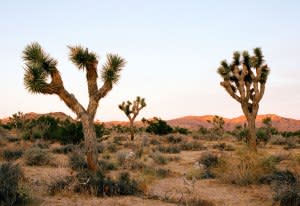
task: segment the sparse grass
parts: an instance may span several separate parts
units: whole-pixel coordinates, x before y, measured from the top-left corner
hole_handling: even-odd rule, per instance
[[[159,152],[157,151],[156,151],[152,153],[151,156],[155,163],[160,164],[167,164],[168,161],[166,157]]]
[[[214,144],[213,147],[215,149],[217,149],[221,151],[234,151],[235,149],[232,145],[224,143],[220,143],[218,144]]]
[[[175,145],[168,145],[164,146],[160,145],[157,147],[158,151],[159,151],[163,153],[172,153],[170,154],[180,153],[181,150],[179,146]]]
[[[185,150],[187,151],[189,150],[194,151],[203,150],[207,148],[205,147],[198,141],[194,141],[196,140],[188,142],[186,141],[181,143],[180,146],[181,150]]]
[[[259,183],[261,178],[268,174],[272,173],[275,169],[275,165],[278,163],[272,158],[268,158],[270,157],[262,154],[255,153],[247,150],[243,150],[237,152],[238,159],[234,160],[223,158],[220,161],[217,167],[213,171],[222,182],[240,185],[246,185]]]
[[[107,149],[109,152],[113,152],[111,153],[117,152],[117,147],[115,143],[110,143],[107,145]]]

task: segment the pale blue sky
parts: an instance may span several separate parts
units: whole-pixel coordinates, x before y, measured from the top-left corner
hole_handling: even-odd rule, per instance
[[[266,92],[261,104],[259,113],[275,113],[289,117],[300,119],[300,70],[299,66],[300,42],[300,1],[277,0],[227,1],[216,0],[204,1],[177,1],[173,0],[155,1],[129,0],[83,1],[5,1],[0,0],[0,26],[1,32],[0,45],[0,89],[0,117],[8,116],[18,111],[42,113],[60,111],[73,114],[57,96],[31,95],[24,89],[21,53],[27,43],[38,41],[48,53],[59,61],[59,69],[62,74],[66,88],[85,104],[87,103],[86,85],[83,73],[75,68],[68,59],[67,45],[81,44],[96,52],[103,62],[106,52],[118,53],[128,61],[118,85],[116,85],[106,98],[101,100],[96,118],[102,120],[126,120],[125,116],[118,110],[117,105],[124,100],[132,99],[139,95],[146,98],[147,106],[139,117],[159,116],[166,119],[187,115],[217,114],[227,117],[234,117],[242,114],[240,107],[219,85],[220,79],[216,71],[220,61],[224,59],[230,59],[234,50],[251,50],[256,46],[262,47],[266,60],[272,70],[267,85]]]

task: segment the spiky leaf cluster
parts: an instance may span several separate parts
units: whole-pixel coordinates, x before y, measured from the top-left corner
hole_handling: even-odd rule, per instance
[[[123,111],[126,115],[127,117],[132,118],[134,119],[142,108],[144,108],[146,105],[145,99],[138,96],[137,98],[136,96],[136,100],[133,101],[133,103],[129,101],[123,103],[119,105],[119,109]]]
[[[96,62],[97,62],[97,55],[93,52],[91,52],[87,49],[89,48],[84,48],[81,46],[69,46],[70,52],[69,57],[72,62],[80,69],[84,69],[88,67],[90,65]]]
[[[228,64],[226,60],[221,61],[221,65],[218,69],[218,72],[225,81],[229,81],[233,83],[237,83],[238,79],[237,77],[238,75],[242,75],[244,67],[245,68],[246,68],[244,77],[243,81],[250,83],[255,80],[263,84],[266,83],[268,75],[270,70],[266,64],[264,64],[264,58],[262,52],[260,48],[255,48],[253,51],[254,55],[251,56],[247,51],[241,52],[243,53],[238,52],[234,52],[233,57],[232,63]],[[252,75],[253,73],[254,75],[254,70],[259,71],[261,72],[256,76]],[[254,79],[254,77],[256,78],[258,79]]]
[[[107,56],[107,60],[104,66],[103,67],[101,75],[103,81],[105,82],[109,82],[112,84],[113,84],[117,83],[120,78],[120,73],[122,69],[125,65],[126,63],[125,59],[124,59],[118,55],[112,54],[108,54]]]
[[[57,61],[44,52],[40,45],[37,43],[32,43],[25,48],[23,52],[23,56],[22,57],[25,62],[25,64],[24,71],[25,69],[24,82],[25,87],[29,92],[36,93],[44,93],[46,88],[48,84],[47,81],[51,73],[56,70]]]

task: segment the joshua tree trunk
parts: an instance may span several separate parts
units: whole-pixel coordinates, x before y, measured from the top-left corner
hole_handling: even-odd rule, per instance
[[[130,120],[130,131],[131,141],[135,140],[134,139],[134,126],[133,121],[135,120]]]
[[[248,119],[248,126],[249,130],[248,139],[249,143],[248,143],[251,150],[256,151],[256,130],[255,121],[255,117],[250,116],[246,119]]]
[[[93,171],[96,171],[97,167],[98,155],[96,144],[96,135],[95,128],[93,123],[93,119],[87,115],[83,115],[81,119],[82,124],[83,128],[83,134],[84,132],[86,150],[87,160],[87,164],[89,169]]]

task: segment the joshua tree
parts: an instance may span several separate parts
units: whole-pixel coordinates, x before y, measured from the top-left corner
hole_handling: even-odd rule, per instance
[[[37,42],[27,45],[23,52],[23,59],[25,62],[25,67],[24,84],[26,89],[31,93],[35,94],[39,93],[46,94],[55,94],[76,114],[78,119],[82,122],[85,141],[87,159],[87,163],[90,170],[95,171],[97,167],[97,160],[96,137],[94,123],[94,119],[100,99],[106,96],[108,93],[118,81],[120,77],[120,73],[126,62],[122,57],[112,54],[108,54],[106,62],[103,66],[100,75],[103,82],[102,86],[98,89],[98,72],[97,68],[98,64],[98,58],[96,53],[90,51],[86,48],[79,46],[69,46],[70,52],[69,56],[71,61],[77,66],[79,70],[83,70],[86,74],[86,78],[88,87],[89,102],[87,108],[84,108],[75,97],[73,94],[68,92],[65,88],[59,71],[57,68],[57,61],[45,52]]]
[[[221,66],[218,68],[218,72],[224,80],[220,83],[222,87],[223,86],[230,96],[240,103],[244,114],[246,118],[248,123],[249,133],[249,146],[252,150],[256,150],[256,144],[255,121],[259,107],[259,103],[262,98],[264,94],[265,89],[265,85],[270,71],[269,67],[265,64],[262,52],[260,48],[254,48],[254,55],[250,57],[249,52],[245,51],[241,54],[240,52],[234,52],[233,56],[233,60],[231,64],[228,64],[225,60],[221,62]]]
[[[224,117],[221,117],[217,115],[215,115],[212,120],[207,120],[208,123],[212,124],[213,128],[212,129],[215,133],[221,137],[224,133],[224,126],[225,122],[223,118]]]
[[[133,102],[128,101],[123,103],[119,105],[119,109],[123,111],[128,118],[130,122],[130,129],[131,139],[133,142],[134,138],[134,121],[138,114],[139,114],[140,110],[144,108],[146,106],[145,99],[138,96]]]

